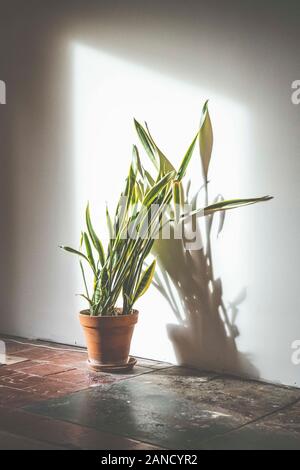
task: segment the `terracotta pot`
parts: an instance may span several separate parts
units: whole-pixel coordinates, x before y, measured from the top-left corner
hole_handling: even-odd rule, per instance
[[[85,309],[79,316],[81,325],[83,328],[88,351],[89,362],[91,366],[120,366],[128,363],[130,346],[134,327],[138,320],[138,311],[134,309],[132,314],[127,315],[105,316],[90,316]]]

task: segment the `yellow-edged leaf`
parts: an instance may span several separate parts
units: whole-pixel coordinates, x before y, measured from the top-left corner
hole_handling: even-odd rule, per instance
[[[156,264],[156,260],[154,260],[151,264],[143,273],[140,280],[134,295],[134,302],[146,292],[150,286],[155,272]]]
[[[207,100],[203,107],[202,114],[202,124],[200,128],[199,135],[199,140],[200,154],[202,162],[203,172],[206,182],[207,180],[208,172],[210,163],[213,145],[213,133],[212,126],[208,109],[208,102]]]
[[[103,246],[94,229],[92,225],[90,214],[89,204],[88,203],[86,210],[86,223],[88,231],[89,234],[93,244],[99,255],[99,259],[101,264],[101,266],[103,266],[105,262],[105,256]]]
[[[137,133],[140,140],[150,159],[156,168],[158,168],[158,163],[156,158],[155,151],[154,147],[147,133],[141,124],[135,119],[134,118],[134,122]]]
[[[143,169],[139,155],[138,149],[137,149],[136,145],[133,145],[132,157],[136,168],[142,177],[143,179],[144,175],[144,169]]]
[[[182,201],[183,196],[182,191],[182,187],[181,183],[174,179],[172,189],[173,195],[173,199],[174,209],[175,219],[176,223],[178,223],[180,218],[181,210],[183,203],[183,199]]]
[[[84,232],[83,237],[84,235],[84,240],[87,256],[89,263],[92,268],[94,272],[96,272],[96,268],[94,259],[90,242],[88,236],[86,232]]]
[[[194,150],[195,146],[199,133],[198,131],[197,133],[189,147],[182,161],[179,169],[177,175],[177,180],[180,181],[181,181],[185,174],[191,158]]]
[[[167,185],[171,180],[174,176],[176,174],[172,171],[173,172],[168,173],[162,178],[157,182],[154,185],[147,193],[143,201],[143,205],[147,207],[149,207],[154,200],[161,192]]]

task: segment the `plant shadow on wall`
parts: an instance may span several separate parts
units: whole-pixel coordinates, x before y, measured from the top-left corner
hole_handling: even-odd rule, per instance
[[[223,297],[222,280],[214,277],[212,258],[210,249],[185,250],[184,241],[172,239],[173,240],[160,240],[155,246],[155,252],[158,258],[159,271],[155,274],[153,284],[168,301],[176,317],[178,324],[169,324],[167,328],[169,337],[173,345],[178,364],[197,367],[205,370],[224,371],[229,371],[251,376],[253,378],[259,378],[259,373],[246,355],[238,351],[235,339],[240,335],[236,323],[240,305],[246,298],[246,288],[242,288],[238,296],[226,307]],[[212,216],[207,225],[208,238],[210,236],[212,223]],[[200,228],[196,227],[199,232],[197,236],[200,237]],[[210,246],[210,237],[206,242]]]
[[[217,224],[217,238],[224,227],[225,215],[225,210],[218,211],[218,203],[223,203],[224,199],[220,194],[212,201],[217,210],[207,214],[201,226],[196,215],[192,217],[191,223],[193,228],[188,237],[189,243],[185,238],[177,239],[174,235],[174,229],[170,227],[171,236],[169,240],[160,239],[154,244],[153,252],[157,256],[159,269],[155,273],[153,283],[157,289],[168,302],[177,320],[177,324],[167,324],[168,335],[173,345],[177,361],[181,365],[188,365],[207,370],[213,370],[218,372],[227,371],[257,378],[261,375],[251,361],[249,355],[239,352],[236,342],[239,332],[236,322],[240,309],[240,305],[246,300],[247,292],[246,287],[241,287],[239,294],[233,301],[225,303],[223,295],[222,279],[215,277],[213,262],[213,225]],[[189,200],[190,184],[189,180],[184,203],[195,208],[198,196],[202,192],[206,207],[209,202],[209,189],[208,172],[213,146],[213,133],[209,114],[207,110],[199,135],[200,153],[203,171],[204,184],[191,200]],[[188,249],[191,244],[191,232],[193,240],[198,248]],[[236,200],[237,204],[231,208],[238,207],[240,200]]]

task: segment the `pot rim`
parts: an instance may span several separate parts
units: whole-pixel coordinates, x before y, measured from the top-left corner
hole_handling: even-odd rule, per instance
[[[84,313],[82,312],[89,312],[89,310],[88,309],[84,309],[79,312],[79,316],[85,318],[89,317],[87,318],[99,319],[103,318],[118,319],[130,317],[137,316],[139,315],[139,311],[135,309],[132,309],[132,313],[131,313],[124,315],[123,314],[117,315],[92,315]]]

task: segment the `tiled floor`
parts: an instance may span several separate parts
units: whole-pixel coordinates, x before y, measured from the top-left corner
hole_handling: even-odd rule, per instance
[[[0,366],[0,449],[160,449],[253,449],[300,448],[300,390],[275,386],[202,372],[144,359],[138,359],[138,364],[131,373],[123,374],[107,374],[90,371],[86,365],[86,351],[58,345],[5,338],[9,364]]]

